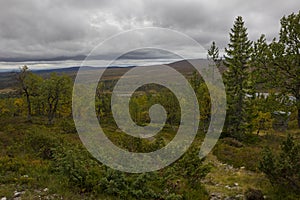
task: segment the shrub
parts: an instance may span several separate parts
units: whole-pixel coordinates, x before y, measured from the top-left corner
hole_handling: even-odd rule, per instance
[[[41,129],[41,130],[34,129],[34,130],[27,133],[26,134],[25,143],[24,148],[28,148],[26,150],[43,159],[51,159],[53,156],[53,150],[59,146],[61,142],[58,138],[49,133],[45,132]]]
[[[25,172],[25,168],[26,162],[23,160],[18,159],[14,158],[5,157],[1,157],[0,160],[0,182],[2,182],[6,179],[4,178],[8,178],[8,175],[13,173],[19,175],[24,174]]]
[[[84,150],[77,147],[76,148],[60,147],[54,150],[53,155],[53,162],[51,168],[52,171],[61,175],[66,176],[69,182],[70,186],[75,186],[79,188],[83,192],[88,192],[93,191],[94,187],[98,184],[102,176],[102,172],[97,162],[90,158],[88,153]]]
[[[77,133],[77,131],[73,120],[71,119],[64,119],[60,122],[59,126],[61,129],[62,130],[66,133]]]
[[[173,193],[169,195],[166,197],[166,200],[182,200],[183,199],[181,195],[175,194]]]
[[[231,165],[236,168],[245,167],[249,170],[256,171],[258,170],[258,162],[257,162],[260,151],[260,147],[255,147],[244,146],[240,148],[238,148],[231,146],[224,142],[219,142],[213,151],[213,154],[217,156],[217,157],[220,161]]]
[[[239,141],[233,138],[231,138],[227,137],[229,138],[224,138],[223,141],[227,144],[231,146],[239,148],[244,146],[243,145],[240,141]]]
[[[245,193],[245,200],[264,200],[264,197],[262,191],[260,190],[249,188]]]
[[[259,165],[259,169],[267,175],[273,185],[278,185],[282,187],[300,194],[300,145],[295,143],[293,137],[288,134],[287,140],[282,143],[279,155],[275,155],[269,148],[265,148],[263,152],[263,157]]]

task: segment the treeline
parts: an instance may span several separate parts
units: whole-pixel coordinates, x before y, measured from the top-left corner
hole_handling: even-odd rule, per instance
[[[292,14],[281,19],[280,40],[274,40],[268,45],[264,35],[255,42],[248,40],[247,31],[241,16],[237,18],[230,34],[230,42],[226,50],[226,55],[224,61],[220,61],[219,50],[214,41],[208,52],[208,58],[214,60],[217,65],[224,64],[228,68],[223,75],[226,88],[228,107],[224,134],[241,140],[245,134],[272,129],[275,111],[291,112],[290,121],[297,120],[299,126],[300,72],[300,62],[298,49],[299,45],[299,14]],[[54,117],[70,117],[72,113],[72,82],[71,77],[52,74],[47,79],[31,72],[25,65],[17,75],[21,97],[0,99],[0,115],[7,116],[27,115],[27,120],[31,121],[31,116],[47,116],[49,124],[54,124]],[[167,125],[176,126],[180,120],[180,112],[176,98],[168,89],[153,85],[148,85],[141,87],[131,100],[130,109],[133,120],[140,125],[147,124],[150,120],[148,110],[154,103],[161,103],[168,112]],[[116,82],[115,80],[106,80],[100,82],[96,92],[95,110],[98,117],[107,122],[112,121],[110,102],[111,92]],[[210,119],[210,98],[205,83],[197,73],[193,73],[189,80],[197,95],[201,114],[201,128],[204,132]],[[289,101],[288,95],[295,97],[295,101]],[[267,96],[258,94],[262,92],[268,92]]]
[[[71,110],[72,106],[72,81],[70,77],[65,75],[58,75],[54,73],[47,78],[42,77],[29,71],[28,66],[23,66],[18,74],[16,74],[16,78],[18,82],[18,89],[16,97],[1,99],[0,102],[0,116],[22,116],[26,115],[29,122],[33,121],[32,120],[32,116],[46,116],[49,124],[53,124],[54,117],[70,117],[72,112]]]
[[[242,141],[247,142],[247,133],[250,134],[256,129],[258,134],[262,128],[271,133],[274,114],[285,114],[285,120],[294,118],[297,122],[297,128],[300,129],[300,11],[283,17],[280,21],[281,26],[278,39],[274,38],[271,42],[267,42],[265,35],[263,35],[255,42],[249,40],[247,30],[244,24],[242,17],[237,17],[231,30],[230,35],[230,41],[228,45],[225,49],[225,56],[224,63],[227,68],[223,76],[226,88],[227,100],[227,113],[223,135],[229,136]],[[292,136],[288,136],[287,140],[282,143],[279,153],[267,147],[263,153],[263,157],[260,163],[260,170],[265,173],[273,185],[279,186],[285,191],[294,192],[299,194],[300,188],[300,172],[299,168],[300,158],[300,147]],[[218,49],[214,42],[208,52],[210,58],[214,60],[218,60]],[[262,95],[264,100],[260,100],[259,95],[257,95],[262,92],[268,92],[267,95]]]
[[[249,40],[247,30],[244,24],[242,17],[237,17],[231,30],[230,34],[230,41],[228,45],[225,49],[224,64],[227,68],[223,76],[226,88],[228,108],[224,133],[241,140],[245,133],[252,133],[254,129],[259,129],[264,126],[263,124],[271,120],[271,115],[273,115],[275,110],[287,112],[297,110],[297,116],[298,128],[300,128],[300,47],[300,12],[297,14],[293,13],[288,16],[285,16],[280,20],[281,26],[279,34],[279,39],[274,38],[269,44],[264,34],[255,42]],[[271,102],[267,103],[261,102],[257,102],[258,93],[270,93],[267,95],[260,95],[266,98],[276,94],[277,102],[283,103],[280,109]],[[215,61],[219,61],[219,50],[214,41],[208,52],[208,57]],[[292,96],[295,100],[288,103],[284,102],[287,96]],[[259,106],[260,103],[265,105]]]
[[[242,140],[243,136],[248,133],[259,132],[264,129],[270,129],[274,120],[274,111],[292,112],[290,120],[297,119],[300,128],[300,57],[299,50],[300,42],[299,23],[300,13],[281,18],[281,27],[278,40],[267,43],[264,34],[255,42],[250,41],[242,17],[237,17],[231,30],[229,43],[225,50],[226,54],[224,61],[220,61],[219,50],[214,41],[208,52],[208,58],[216,62],[218,66],[223,63],[227,68],[223,75],[226,88],[228,106],[224,134]],[[21,96],[13,98],[0,99],[0,115],[8,116],[27,115],[27,120],[31,121],[32,115],[47,116],[49,124],[54,124],[54,117],[70,117],[72,113],[72,82],[71,77],[52,74],[47,79],[31,72],[25,65],[17,75]],[[167,123],[176,126],[180,120],[180,114],[176,98],[168,89],[146,84],[131,100],[130,109],[133,120],[138,124],[147,124],[150,120],[148,110],[154,103],[160,103],[164,105],[168,113]],[[112,121],[110,103],[111,92],[116,81],[110,80],[100,82],[96,92],[95,110],[98,117],[107,121]],[[201,114],[201,126],[205,132],[205,125],[209,123],[210,117],[210,98],[205,83],[198,74],[194,73],[189,79],[197,95]],[[290,101],[287,96],[293,96],[296,101]],[[266,91],[268,95],[258,95]]]

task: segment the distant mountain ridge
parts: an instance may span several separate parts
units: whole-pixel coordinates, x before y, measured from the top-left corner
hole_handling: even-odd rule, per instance
[[[79,66],[75,66],[73,67],[60,68],[50,69],[45,69],[31,70],[33,73],[38,74],[42,76],[47,76],[51,73],[65,74],[70,76],[73,78],[75,78],[78,71],[80,67]],[[16,87],[17,83],[16,82],[16,74],[17,72],[18,71],[14,70],[9,72],[8,71],[0,72],[0,89],[2,89]],[[178,61],[167,64],[165,64],[179,71],[180,73],[185,74],[191,74],[195,70],[191,64],[188,60],[180,60],[182,61]],[[114,78],[119,77],[117,76],[128,71],[129,68],[136,67],[134,66],[110,66],[108,70],[110,71],[109,76],[109,77]],[[85,69],[86,70],[105,69],[100,67],[83,66],[81,67]],[[195,59],[194,61],[200,62],[200,63],[208,61],[205,59]],[[221,72],[224,71],[223,67],[218,68]],[[152,67],[150,66],[142,66],[145,67]]]

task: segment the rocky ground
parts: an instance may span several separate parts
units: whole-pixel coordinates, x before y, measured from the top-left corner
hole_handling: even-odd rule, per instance
[[[39,190],[37,189],[33,191],[14,191],[12,195],[12,198],[4,197],[0,197],[0,200],[16,200],[27,199],[44,200],[53,200],[64,199],[58,195],[54,194],[49,194],[49,189],[47,188],[43,188],[45,189]]]
[[[243,167],[239,168],[235,168],[225,163],[220,162],[213,154],[209,154],[204,162],[213,166],[211,171],[202,182],[205,186],[210,194],[210,200],[236,200],[245,199],[245,193],[247,189],[252,188],[257,190],[261,190],[263,188],[270,185],[270,184],[264,175],[260,173],[249,171]],[[263,197],[266,198],[266,196]]]
[[[244,167],[239,168],[235,168],[230,165],[221,162],[211,153],[206,157],[205,164],[211,165],[212,167],[211,171],[202,182],[204,184],[210,195],[210,200],[240,200],[245,199],[245,192],[250,188],[258,190],[262,190],[266,188],[270,187],[270,184],[265,176],[261,173],[253,172],[248,170]],[[14,200],[29,199],[41,199],[46,200],[55,199],[64,199],[58,195],[54,194],[50,194],[48,187],[43,189],[36,189],[32,191],[27,190],[25,191],[15,191],[8,197],[0,196],[0,200],[6,200],[10,199]],[[268,197],[265,194],[264,199]]]

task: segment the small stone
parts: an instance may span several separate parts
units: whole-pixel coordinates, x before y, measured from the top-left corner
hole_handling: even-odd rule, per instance
[[[19,197],[26,192],[24,191],[20,192],[16,191],[15,190],[13,198],[16,199],[21,199]]]
[[[33,191],[36,193],[41,193],[41,191],[36,189]]]
[[[239,168],[241,169],[245,169],[245,167],[243,166],[241,167]]]
[[[225,188],[230,189],[232,188],[228,185],[226,185]]]
[[[7,198],[6,197],[2,197],[1,200],[7,200]]]
[[[239,194],[235,196],[235,198],[240,199],[244,199],[244,195],[243,194]]]
[[[227,197],[223,200],[235,200],[235,197]]]
[[[218,193],[211,193],[210,196],[210,200],[221,200],[222,198],[222,194]]]
[[[13,198],[14,196],[14,198],[18,197],[23,193],[15,191],[14,194]]]
[[[42,190],[45,192],[48,192],[49,190],[50,189],[46,188]]]
[[[239,186],[239,184],[238,183],[234,183],[234,186]]]

